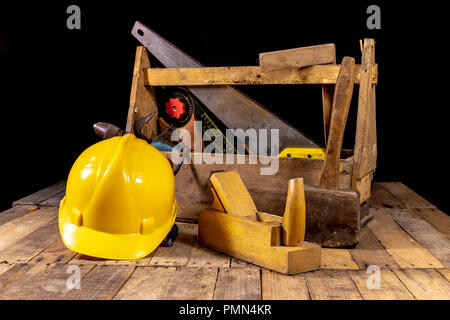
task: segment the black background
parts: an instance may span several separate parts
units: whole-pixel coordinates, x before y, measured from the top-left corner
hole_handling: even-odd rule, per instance
[[[446,20],[444,7],[417,5],[413,2],[397,3],[380,1],[365,2],[317,1],[211,1],[203,3],[192,1],[126,1],[115,3],[108,1],[73,1],[2,2],[0,6],[0,59],[1,153],[0,162],[2,187],[0,209],[7,209],[13,201],[65,178],[77,156],[88,146],[98,141],[92,130],[92,123],[99,121],[112,122],[124,128],[128,109],[135,48],[139,44],[130,33],[135,20],[141,21],[206,66],[257,65],[258,52],[263,52],[331,42],[336,43],[338,64],[344,56],[352,56],[360,63],[359,39],[371,37],[376,39],[376,61],[379,65],[379,83],[377,87],[378,165],[374,178],[379,181],[402,181],[446,212],[450,211],[450,202],[445,185],[449,177],[446,154],[448,131],[446,110],[448,106],[448,86],[445,79],[438,76],[447,69]],[[323,136],[320,86],[257,86],[240,88],[246,93],[317,141],[323,143]],[[81,30],[68,30],[66,26],[66,9],[72,3],[81,7]],[[381,7],[381,30],[367,30],[367,6],[375,3]],[[354,141],[356,101],[354,97],[343,146],[352,149]]]

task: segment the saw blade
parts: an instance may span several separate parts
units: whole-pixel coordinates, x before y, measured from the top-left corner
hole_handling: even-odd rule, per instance
[[[321,148],[316,143],[299,131],[238,90],[229,86],[208,86],[202,87],[196,86],[188,88],[208,109],[230,129],[241,129],[245,131],[252,128],[257,130],[262,129],[267,129],[268,136],[270,136],[270,129],[279,129],[279,150],[283,150],[288,147],[293,148]],[[204,66],[147,27],[138,21],[134,25],[131,33],[140,43],[146,47],[153,56],[167,68],[198,68]],[[268,142],[268,154],[272,154],[270,149],[273,142]],[[249,150],[255,154],[263,154],[257,150]]]

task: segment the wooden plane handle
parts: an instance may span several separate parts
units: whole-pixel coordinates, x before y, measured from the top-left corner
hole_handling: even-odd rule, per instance
[[[283,233],[282,237],[284,246],[298,246],[302,244],[305,236],[306,220],[306,210],[303,178],[289,179],[286,207],[282,220],[282,225]]]
[[[354,76],[355,60],[351,57],[344,57],[342,61],[335,88],[332,107],[332,112],[324,164],[322,171],[320,183],[320,187],[325,189],[336,190],[339,178],[339,172],[340,156],[342,147],[343,137],[353,91],[354,83]]]

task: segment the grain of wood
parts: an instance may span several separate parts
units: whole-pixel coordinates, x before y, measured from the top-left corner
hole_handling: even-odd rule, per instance
[[[231,260],[231,265],[229,265],[233,268],[249,268],[260,269],[260,267],[251,263],[247,262],[243,260],[232,257]]]
[[[262,299],[267,300],[309,300],[310,297],[306,282],[306,278],[304,274],[292,275],[285,275],[266,269],[261,269],[262,295]]]
[[[157,250],[155,249],[154,251],[149,254],[145,257],[139,259],[129,260],[107,260],[105,261],[105,265],[121,265],[140,266],[148,266],[152,258],[155,254]]]
[[[394,269],[399,268],[398,264],[394,260],[380,243],[376,237],[373,234],[368,227],[361,228],[360,239],[355,248],[349,250],[351,255],[358,266],[361,270],[366,270],[368,266],[373,265],[379,266],[381,268]]]
[[[93,270],[88,273],[86,277],[83,278],[81,284],[81,289],[77,290],[73,290],[64,297],[65,299],[76,300],[108,300],[113,298],[131,275],[135,268],[134,266],[96,265]]]
[[[385,210],[375,210],[371,209],[371,212],[374,212],[375,218],[367,224],[368,226],[373,233],[378,239],[386,250],[393,258],[397,263],[401,269],[408,268],[443,268],[444,266],[426,249],[418,243],[407,233],[397,225],[391,216]]]
[[[329,130],[331,119],[331,115],[333,98],[334,94],[335,86],[334,84],[325,84],[323,85],[322,86],[322,98],[323,114],[324,136],[324,143],[325,147],[327,145]]]
[[[419,243],[434,255],[441,263],[447,267],[450,267],[450,240],[449,240],[437,230],[428,223],[415,214],[408,210],[389,210],[395,221],[398,224],[405,230]]]
[[[436,208],[413,208],[412,211],[426,221],[448,239],[450,240],[450,217],[445,213]]]
[[[57,217],[57,208],[47,207],[32,212],[23,216],[13,220],[0,226],[0,251],[11,246],[20,241],[27,235],[45,225],[49,222]]]
[[[375,283],[371,280],[378,275],[372,273],[368,273],[365,271],[348,271],[349,274],[359,291],[363,299],[368,300],[414,300],[413,296],[409,291],[391,270],[385,269],[381,269],[379,275],[380,277],[379,288],[375,287]]]
[[[359,269],[357,264],[353,259],[348,249],[324,248],[322,248],[321,251],[322,255],[321,256],[321,268],[326,269]]]
[[[39,203],[40,208],[41,207],[46,206],[59,207],[61,202],[65,195],[65,190],[53,196],[46,200]]]
[[[0,261],[4,261],[16,263],[22,263],[30,261],[34,257],[49,246],[56,241],[59,236],[58,222],[56,218],[47,224],[32,232],[13,245],[0,251]]]
[[[178,223],[179,231],[179,235],[174,243],[171,247],[159,247],[149,263],[149,266],[174,266],[176,267],[185,266],[188,264],[191,252],[195,245],[198,226],[196,224]]]
[[[371,190],[371,196],[368,201],[371,208],[380,209],[386,208],[397,209],[403,209],[407,207],[400,200],[395,197],[377,182],[373,182]]]
[[[449,282],[450,282],[450,268],[445,268],[443,269],[435,269],[438,270],[440,274],[441,273],[442,277],[443,275],[445,279]]]
[[[220,268],[217,279],[214,292],[214,300],[261,300],[261,290],[260,271],[254,268]]]
[[[394,196],[404,203],[407,208],[437,208],[424,198],[402,183],[400,182],[380,182],[379,184],[387,190]]]
[[[14,282],[31,269],[32,265],[22,264],[14,264],[14,265],[6,270],[0,274],[0,293],[3,292],[4,288],[8,286],[9,284]]]
[[[230,260],[231,260],[230,256],[225,255],[218,252],[201,246],[197,243],[195,243],[193,248],[192,248],[191,252],[187,266],[190,267],[230,267]]]
[[[13,206],[22,205],[36,205],[42,202],[59,193],[64,190],[65,190],[66,184],[66,179],[44,189],[38,191],[32,194],[22,198],[13,202]]]
[[[52,264],[58,263],[61,264],[65,264],[71,260],[76,254],[76,253],[68,249],[64,244],[60,236],[58,236],[56,241],[32,259],[29,263]]]
[[[13,267],[14,264],[6,263],[0,263],[0,274],[1,274],[6,271],[12,267]]]
[[[218,269],[210,267],[204,268],[177,268],[175,273],[169,286],[168,294],[167,298],[170,300],[212,300],[217,277]]]
[[[35,205],[18,205],[16,206],[11,208],[5,211],[0,213],[0,226],[9,222],[13,220],[21,217],[27,214],[37,210],[39,207]]]
[[[171,283],[174,274],[177,268],[172,267],[137,267],[131,276],[114,298],[116,300],[161,300],[166,299],[169,288],[168,284]]]
[[[402,270],[392,270],[414,296],[417,300],[450,300],[450,284],[436,269],[406,269]]]
[[[102,258],[94,257],[78,253],[69,261],[70,264],[85,265],[104,265],[107,260]]]
[[[345,269],[341,271],[331,270],[319,270],[317,271],[305,274],[307,286],[312,300],[363,300],[353,281]]]

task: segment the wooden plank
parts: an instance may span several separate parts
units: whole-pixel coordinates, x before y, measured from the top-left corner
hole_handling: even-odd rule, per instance
[[[349,250],[351,255],[358,266],[361,270],[366,270],[368,266],[373,265],[379,266],[381,268],[394,269],[399,268],[398,264],[395,261],[388,253],[378,240],[373,234],[368,227],[361,228],[360,239],[355,248]]]
[[[306,278],[304,274],[294,275],[285,275],[266,269],[262,269],[261,279],[262,285],[262,299],[267,300],[309,300],[310,298],[309,291],[306,282]]]
[[[14,264],[6,263],[0,263],[0,274],[4,273],[5,272],[14,266]]]
[[[415,214],[408,210],[389,210],[389,212],[397,223],[405,230],[419,243],[434,255],[441,263],[447,267],[450,267],[450,242],[447,238],[425,221]]]
[[[30,259],[30,263],[51,264],[59,263],[60,264],[65,264],[69,262],[77,253],[70,250],[65,246],[60,236],[58,236],[56,241],[36,256],[31,260]]]
[[[261,287],[260,274],[259,270],[252,268],[220,268],[217,279],[214,292],[214,300],[261,300]]]
[[[6,270],[0,274],[0,294],[10,283],[14,282],[31,269],[32,265],[22,264],[14,264],[14,265]]]
[[[370,277],[374,275],[373,273],[368,273],[364,271],[349,271],[350,276],[358,289],[363,299],[368,300],[413,300],[414,297],[398,278],[391,270],[386,269],[382,269],[380,272],[380,288],[374,288],[370,289],[368,285],[369,276]]]
[[[27,235],[45,225],[49,222],[57,217],[58,208],[46,207],[35,211],[13,220],[0,226],[0,251],[5,249],[22,240]]]
[[[412,211],[426,221],[448,239],[450,240],[450,217],[445,213],[436,208],[413,208]]]
[[[11,208],[7,210],[0,213],[0,226],[15,219],[19,218],[27,214],[37,210],[39,207],[35,205],[18,205],[16,206]]]
[[[230,267],[235,268],[252,268],[260,270],[260,267],[254,264],[247,262],[243,260],[232,257]]]
[[[445,279],[449,282],[450,282],[450,268],[447,268],[443,269],[435,269],[438,270]]]
[[[436,208],[435,206],[418,194],[409,188],[401,182],[380,182],[379,184],[387,190],[394,196],[398,199],[408,208]]]
[[[161,300],[166,299],[169,288],[168,284],[171,282],[176,269],[175,267],[137,267],[131,276],[114,298],[116,300]]]
[[[69,264],[86,265],[104,265],[107,260],[102,258],[94,257],[78,253],[70,260]]]
[[[353,188],[355,188],[359,180],[375,170],[377,158],[377,143],[376,120],[376,110],[375,91],[376,86],[373,80],[373,68],[375,65],[375,41],[372,39],[364,39],[360,75],[360,80],[358,104],[357,121],[355,138],[354,157],[352,183]]]
[[[402,269],[407,268],[443,268],[444,266],[426,249],[418,243],[402,229],[397,225],[391,216],[384,212],[386,210],[378,210],[370,209],[374,212],[375,218],[367,224],[368,226],[373,233],[378,239],[388,252]]]
[[[305,67],[309,66],[333,63],[335,60],[335,43],[330,43],[326,44],[291,49],[260,53],[259,56],[259,64],[262,72],[267,72],[288,69]]]
[[[65,195],[65,190],[53,196],[46,200],[39,203],[40,208],[41,207],[46,206],[59,207],[61,202]]]
[[[346,271],[326,270],[321,270],[305,274],[306,282],[309,290],[310,296],[312,300],[361,300],[362,298],[352,279]]]
[[[145,85],[152,86],[199,86],[222,85],[264,85],[287,84],[332,84],[336,83],[338,75],[340,69],[340,65],[316,65],[299,69],[290,69],[268,72],[262,72],[259,66],[225,67],[182,68],[150,68],[144,69],[145,75]],[[376,83],[377,79],[377,69],[375,65],[367,70],[372,83]],[[361,65],[355,65],[354,75],[356,84],[360,83],[360,79]]]
[[[321,258],[321,269],[359,269],[358,266],[353,259],[348,249],[323,248],[321,250],[322,253]]]
[[[98,265],[82,279],[81,285],[81,289],[73,290],[65,296],[65,299],[76,300],[105,300],[112,299],[131,275],[136,267],[133,266]]]
[[[65,190],[66,184],[66,179],[44,189],[38,191],[32,194],[22,198],[13,202],[12,206],[23,205],[36,205],[42,202],[59,193],[64,190]]]
[[[61,299],[72,290],[76,292],[80,290],[67,288],[67,280],[73,273],[68,270],[68,265],[56,264],[51,265],[41,264],[34,264],[30,269],[26,270],[20,278],[11,283],[0,292],[0,299],[36,300]],[[83,277],[91,270],[93,266],[80,266],[81,287],[83,282]]]
[[[192,248],[187,267],[230,267],[231,257],[201,246],[197,243],[194,243],[194,247]]]
[[[198,226],[195,224],[177,223],[179,230],[179,234],[177,238],[172,247],[159,247],[149,263],[149,266],[174,266],[176,267],[185,266],[188,264],[192,249],[193,249],[195,245]]]
[[[210,267],[204,268],[177,268],[175,273],[169,286],[168,294],[167,298],[170,300],[212,300],[217,277],[218,269]]]
[[[328,136],[331,119],[331,115],[333,99],[334,94],[335,86],[334,84],[325,84],[323,85],[322,86],[322,99],[323,113],[324,135],[324,144],[326,147],[328,140]]]
[[[134,122],[140,118],[148,115],[158,111],[153,87],[144,86],[144,68],[150,68],[150,64],[146,48],[142,46],[138,46],[136,52],[131,91],[130,96],[130,103],[126,125],[126,132],[134,133]],[[157,135],[157,117],[155,116],[141,129],[142,133],[145,137],[150,138]]]
[[[155,254],[157,250],[156,248],[155,250],[145,257],[139,259],[129,260],[106,260],[104,264],[107,265],[121,265],[140,266],[148,266],[152,258]]]
[[[431,269],[406,269],[402,270],[392,270],[414,296],[416,299],[423,300],[450,300],[450,284],[437,270]]]
[[[57,219],[54,219],[45,225],[27,235],[20,241],[1,251],[0,252],[0,261],[4,261],[16,263],[22,263],[30,261],[34,257],[53,243],[60,237]]]
[[[371,196],[368,201],[370,208],[381,209],[387,208],[392,209],[403,209],[407,207],[402,202],[385,189],[379,182],[373,182],[371,190]]]

